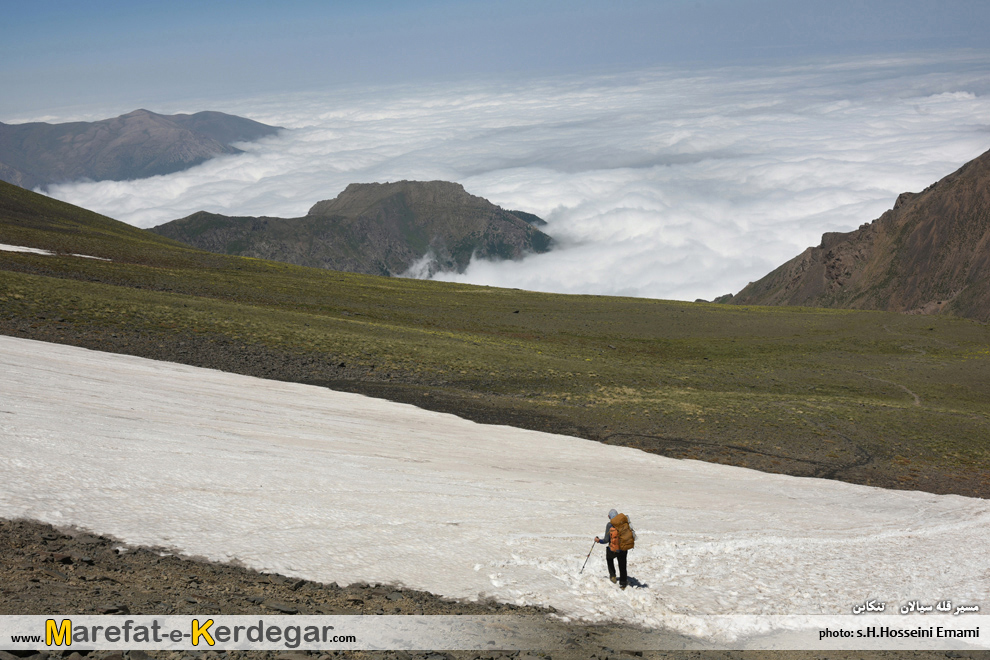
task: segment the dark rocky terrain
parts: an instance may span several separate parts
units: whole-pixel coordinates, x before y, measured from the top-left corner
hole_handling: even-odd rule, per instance
[[[990,150],[919,193],[902,193],[893,208],[877,219],[849,233],[824,233],[821,244],[808,249],[761,279],[750,284],[734,296],[722,297],[715,302],[754,305],[792,305],[880,310],[930,314],[946,313],[984,321],[990,320]]]
[[[268,259],[306,266],[379,275],[399,275],[415,267],[419,276],[441,271],[463,271],[474,255],[484,259],[516,259],[529,252],[540,253],[550,249],[551,238],[535,227],[544,221],[532,214],[507,211],[482,198],[467,193],[460,184],[440,181],[422,182],[404,181],[391,183],[351,184],[337,198],[317,202],[303,218],[232,217],[202,212],[151,229],[161,235],[212,252]]]
[[[61,531],[40,522],[0,520],[0,614],[43,614],[53,612],[84,614],[308,614],[545,614],[543,609],[488,602],[460,603],[422,592],[361,583],[349,586],[325,585],[280,575],[261,573],[237,566],[178,557],[165,549],[131,548],[113,540],[74,530]]]
[[[59,183],[80,180],[131,180],[180,171],[220,155],[241,153],[232,143],[253,141],[276,132],[281,129],[244,118],[217,112],[201,112],[193,114],[163,115],[140,109],[118,117],[94,122],[0,124],[0,179],[29,189]]]

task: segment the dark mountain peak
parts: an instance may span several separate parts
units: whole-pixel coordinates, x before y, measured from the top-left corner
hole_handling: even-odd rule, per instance
[[[441,181],[401,181],[385,183],[350,184],[335,198],[316,203],[304,218],[233,218],[203,212],[153,228],[155,232],[210,251],[264,258],[309,266],[382,275],[429,274],[439,271],[463,271],[474,256],[490,259],[516,259],[529,252],[547,252],[552,239],[516,215],[466,191],[461,184]]]
[[[351,183],[335,198],[316,203],[310,210],[308,215],[334,215],[351,216],[362,213],[369,208],[391,198],[400,197],[408,204],[463,207],[463,205],[496,207],[483,198],[469,194],[460,183],[441,181],[432,181],[426,182],[401,180],[397,182],[375,183]]]
[[[252,141],[277,132],[279,128],[232,115],[216,112],[197,113],[193,115],[161,115],[145,109],[138,109],[115,118],[92,122],[77,122],[50,124],[40,122],[12,125],[0,124],[0,179],[28,188],[76,180],[125,180],[142,178],[184,170],[219,155],[240,153],[233,143]]]
[[[170,117],[141,109],[111,119],[88,123],[82,123],[87,134],[94,134],[106,132],[108,128],[120,130],[143,130],[150,127],[156,127],[161,130],[184,131],[188,130],[175,123]]]
[[[733,304],[798,305],[928,313],[948,313],[990,321],[990,150],[918,193],[901,193],[892,208],[873,221],[850,232],[823,234],[820,245],[808,249],[755,283],[751,283],[730,300]]]
[[[226,146],[239,142],[251,142],[266,136],[274,134],[283,129],[279,127],[265,124],[245,118],[214,111],[203,111],[193,114],[178,114],[167,117],[177,125],[201,135],[214,139]]]

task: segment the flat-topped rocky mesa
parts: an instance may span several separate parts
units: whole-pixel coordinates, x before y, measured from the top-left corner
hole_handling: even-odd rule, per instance
[[[473,257],[492,260],[518,259],[528,253],[542,253],[550,250],[552,239],[536,227],[544,221],[529,213],[505,210],[483,198],[469,194],[460,184],[441,181],[403,181],[387,183],[351,184],[335,198],[318,202],[301,218],[233,217],[202,211],[151,229],[158,234],[213,252],[275,260],[305,266],[379,275],[428,275],[442,271],[462,272]]]
[[[824,233],[821,244],[807,250],[733,296],[720,297],[716,302],[763,305],[791,305],[879,310],[919,313],[945,313],[985,321],[990,320],[990,150],[919,193],[901,193],[893,207],[877,219],[847,233]]]
[[[241,117],[218,112],[207,111],[190,114],[163,115],[140,109],[114,118],[92,122],[0,124],[0,179],[28,189],[81,180],[131,180],[182,171],[220,155],[243,153],[233,143],[251,142],[276,133],[282,129]]]

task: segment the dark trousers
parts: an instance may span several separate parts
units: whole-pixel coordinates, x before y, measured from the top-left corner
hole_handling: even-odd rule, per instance
[[[616,572],[614,564],[616,559],[618,560],[619,576],[619,583],[624,586],[627,585],[628,578],[627,575],[627,550],[620,550],[615,552],[607,548],[606,551],[606,557],[610,578],[616,576]]]

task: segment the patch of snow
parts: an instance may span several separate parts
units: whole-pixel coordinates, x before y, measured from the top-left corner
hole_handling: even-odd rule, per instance
[[[30,247],[9,245],[5,244],[0,244],[0,251],[6,251],[32,253],[53,256],[57,255],[54,251]],[[87,255],[75,254],[69,254],[65,256],[70,256],[108,261],[112,261],[110,259]]]
[[[505,602],[551,606],[570,619],[625,622],[723,639],[767,631],[743,615],[844,614],[870,598],[898,604],[917,599],[978,603],[989,593],[990,502],[971,498],[879,489],[832,481],[790,477],[701,462],[677,460],[576,438],[470,422],[457,417],[347,393],[0,335],[0,438],[0,516],[29,518],[115,536],[124,543],[149,545],[320,581],[392,583],[461,599],[492,597]],[[595,547],[585,571],[579,572],[595,536],[603,534],[611,507],[629,514],[639,538],[628,559],[633,586],[622,592],[607,579],[603,547]]]

